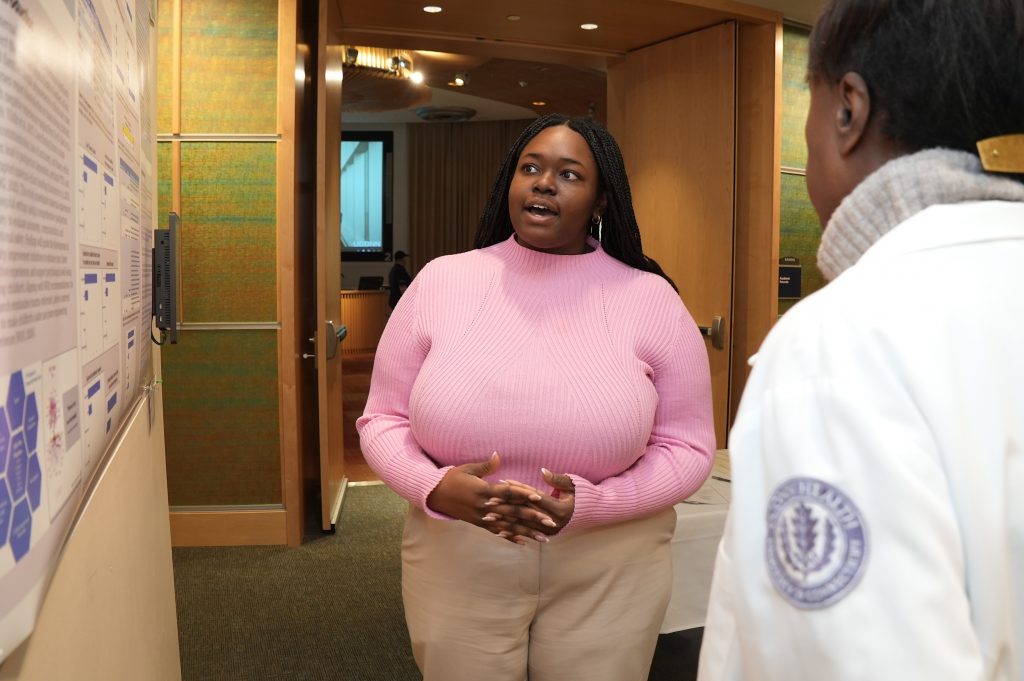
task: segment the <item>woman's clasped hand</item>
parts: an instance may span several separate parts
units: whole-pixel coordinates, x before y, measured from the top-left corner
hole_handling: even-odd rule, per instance
[[[488,530],[502,538],[518,544],[525,544],[530,539],[540,542],[547,542],[549,536],[558,533],[571,519],[575,504],[575,487],[569,475],[542,469],[543,478],[551,487],[550,494],[516,480],[503,480],[493,483],[487,482],[483,477],[495,473],[500,466],[500,455],[495,451],[486,461],[452,467],[428,497],[427,504],[432,510],[470,523]]]

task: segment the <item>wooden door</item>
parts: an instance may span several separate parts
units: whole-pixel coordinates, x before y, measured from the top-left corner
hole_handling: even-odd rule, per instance
[[[637,50],[608,69],[609,128],[622,148],[646,254],[656,259],[677,284],[682,299],[700,327],[712,327],[716,317],[722,317],[722,349],[714,348],[710,338],[706,339],[711,369],[716,432],[719,448],[725,448],[729,422],[731,315],[733,271],[736,97],[736,24],[726,23]]]
[[[340,167],[342,64],[341,47],[336,37],[340,31],[340,16],[334,0],[319,0],[317,116],[316,225],[315,249],[316,253],[316,305],[317,315],[314,347],[317,375],[321,514],[322,529],[329,530],[336,520],[345,486],[343,432],[342,361],[336,331],[340,326],[341,251],[340,238]]]

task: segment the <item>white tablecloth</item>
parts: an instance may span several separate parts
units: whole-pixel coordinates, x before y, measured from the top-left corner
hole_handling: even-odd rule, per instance
[[[660,633],[667,633],[704,626],[715,559],[722,534],[731,496],[730,484],[722,478],[728,477],[713,473],[716,477],[710,478],[689,500],[676,505],[677,521],[672,543],[673,575],[673,592]]]

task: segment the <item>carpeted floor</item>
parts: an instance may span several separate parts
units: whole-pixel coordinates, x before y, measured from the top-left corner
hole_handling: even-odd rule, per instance
[[[421,679],[412,658],[402,610],[400,587],[400,542],[406,503],[383,485],[348,488],[335,535],[312,539],[297,549],[270,547],[174,548],[173,555],[183,681],[409,681]]]
[[[300,548],[264,547],[174,548],[173,556],[183,681],[421,681],[421,677],[413,661],[402,608],[400,588],[400,543],[407,503],[383,485],[355,486],[347,489],[336,534],[309,539]],[[691,681],[695,676],[702,629],[660,636],[649,681]]]

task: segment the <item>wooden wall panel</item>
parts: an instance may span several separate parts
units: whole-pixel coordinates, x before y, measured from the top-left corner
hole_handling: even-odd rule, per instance
[[[699,325],[710,325],[714,316],[723,316],[727,323],[725,345],[729,348],[729,326],[731,322],[733,249],[735,97],[735,24],[727,23],[634,52],[609,70],[609,127],[622,147],[646,254],[656,259],[677,284],[682,299]],[[716,435],[720,446],[724,446],[728,424],[729,352],[713,349],[708,342],[715,406]]]
[[[740,26],[737,55],[737,112],[736,237],[730,415],[735,414],[750,371],[747,359],[756,352],[777,317],[777,296],[779,241],[779,186],[781,95],[781,23]]]
[[[349,355],[374,352],[385,327],[389,310],[388,305],[388,293],[383,291],[340,291],[341,321],[348,328],[348,335],[340,347],[342,354]]]

